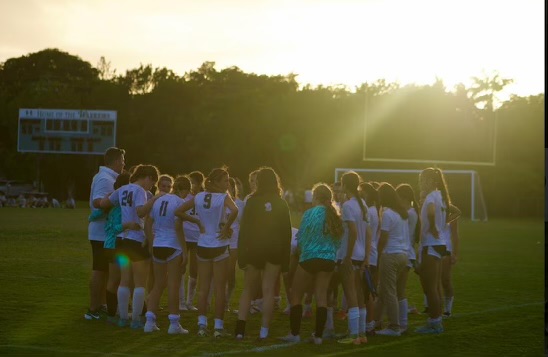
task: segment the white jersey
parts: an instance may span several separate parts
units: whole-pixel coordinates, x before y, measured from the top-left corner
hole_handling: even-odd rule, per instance
[[[443,238],[443,230],[446,224],[446,208],[443,202],[441,193],[438,189],[429,193],[425,199],[421,211],[421,247],[430,246],[445,245],[445,241]],[[439,239],[437,239],[429,232],[430,228],[430,224],[427,213],[427,206],[433,203],[435,210],[435,221],[434,223],[439,233]]]
[[[367,222],[364,218],[359,204],[356,197],[352,197],[351,199],[344,202],[342,206],[342,217],[344,224],[344,232],[340,247],[337,253],[337,259],[344,259],[347,253],[349,234],[348,222],[354,222],[357,230],[357,237],[354,245],[351,260],[365,261],[365,246],[366,240],[365,236],[368,223],[368,208],[364,200],[362,199],[363,206],[366,212],[366,216]]]
[[[452,243],[451,238],[452,234],[451,230],[451,226],[450,224],[446,224],[443,230],[444,231],[440,233],[443,238],[444,241],[446,246],[446,250],[449,252],[453,251],[452,250]]]
[[[98,173],[93,178],[91,186],[89,203],[92,211],[97,209],[93,207],[93,201],[97,199],[102,199],[112,192],[114,191],[114,184],[118,175],[118,173],[105,166],[101,166]],[[96,220],[89,222],[88,229],[88,240],[104,241],[106,236],[105,231],[106,218],[101,218]],[[56,199],[52,199],[52,207],[60,207],[59,203]]]
[[[150,213],[150,217],[154,220],[153,227],[154,238],[153,243],[153,247],[165,247],[177,249],[182,249],[181,245],[178,239],[175,227],[178,219],[175,215],[175,210],[181,206],[184,202],[181,198],[173,194],[166,194],[156,200]]]
[[[378,262],[378,250],[377,252],[379,237],[380,239],[379,220],[379,216],[378,211],[376,206],[371,206],[368,208],[369,218],[369,223],[371,228],[372,234],[372,239],[370,251],[369,261],[370,265],[377,266]]]
[[[200,234],[200,230],[198,225],[189,221],[183,221],[183,228],[185,236],[185,242],[197,242]],[[186,212],[186,214],[195,218],[198,219],[200,218],[197,215],[194,207]],[[184,202],[191,200],[196,196],[189,194],[184,198]]]
[[[408,219],[409,243],[408,254],[408,258],[411,260],[416,260],[416,255],[414,247],[415,237],[415,232],[416,226],[418,222],[418,215],[414,208],[412,206],[408,211],[408,215],[409,215]]]
[[[383,212],[381,223],[381,231],[388,232],[388,238],[382,254],[407,254],[409,246],[409,228],[407,220],[405,220],[396,212],[390,208],[386,208]]]
[[[299,230],[296,228],[292,227],[292,231],[291,248],[291,255],[293,255],[297,253],[298,245],[298,234]]]
[[[227,193],[220,193],[200,192],[195,197],[195,210],[202,224],[205,229],[205,233],[200,233],[197,246],[211,248],[221,247],[229,245],[229,240],[219,238],[220,232],[226,221],[225,210],[224,206]]]
[[[136,184],[130,183],[119,188],[112,193],[109,198],[113,205],[121,207],[122,223],[123,225],[127,223],[134,222],[138,223],[144,228],[144,219],[139,217],[137,214],[137,207],[145,205],[147,201],[145,190],[140,186]],[[143,229],[139,230],[127,230],[119,234],[118,237],[130,239],[143,243],[145,240],[145,235]]]
[[[238,209],[238,213],[237,218],[236,218],[231,226],[233,233],[230,239],[230,248],[233,249],[237,249],[238,245],[238,239],[240,226],[240,222],[243,212],[245,205],[244,201],[238,198],[236,198],[234,202]],[[229,208],[227,208],[226,211],[226,215],[227,219],[231,212]]]

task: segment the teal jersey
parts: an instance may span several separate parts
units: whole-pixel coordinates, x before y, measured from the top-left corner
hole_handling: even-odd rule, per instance
[[[107,217],[105,228],[106,238],[104,244],[104,248],[111,249],[115,249],[116,240],[117,236],[123,231],[122,218],[121,206],[114,206],[110,211]]]
[[[297,236],[297,240],[300,253],[300,257],[299,261],[302,262],[312,259],[322,259],[336,261],[336,253],[341,244],[341,240],[333,236],[326,231],[326,207],[319,205],[306,211],[302,218],[300,227]]]

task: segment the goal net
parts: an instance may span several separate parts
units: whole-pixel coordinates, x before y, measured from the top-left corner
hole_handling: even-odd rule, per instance
[[[479,175],[475,170],[443,170],[452,203],[462,211],[463,216],[468,217],[473,221],[487,221],[488,217]],[[415,191],[417,198],[419,194],[418,181],[419,174],[423,170],[403,169],[369,169],[347,168],[335,168],[335,182],[339,181],[342,174],[349,171],[353,171],[359,174],[365,181],[388,182],[395,186],[402,183],[407,183],[411,185]]]

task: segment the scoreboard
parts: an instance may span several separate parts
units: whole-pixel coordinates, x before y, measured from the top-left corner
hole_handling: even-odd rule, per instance
[[[116,146],[116,129],[117,111],[94,110],[35,109],[20,109],[18,127],[18,152],[77,154],[95,154],[102,155],[110,147]]]

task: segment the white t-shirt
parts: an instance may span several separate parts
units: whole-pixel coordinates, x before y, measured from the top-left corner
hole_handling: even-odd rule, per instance
[[[183,228],[185,236],[185,242],[198,242],[199,237],[200,233],[199,226],[196,224],[189,221],[183,221]],[[195,208],[192,208],[186,212],[186,214],[198,219]],[[186,202],[193,199],[195,197],[191,194],[189,194],[184,198],[184,202]]]
[[[93,178],[91,186],[89,203],[92,211],[97,209],[93,207],[93,201],[97,199],[102,199],[112,192],[114,191],[114,184],[118,175],[115,171],[105,166],[100,166],[98,173]],[[94,221],[89,222],[88,229],[88,239],[96,241],[105,241],[105,230],[106,218],[102,218]],[[58,200],[52,199],[52,207],[60,207]]]
[[[352,197],[351,199],[344,202],[342,206],[342,219],[344,223],[344,232],[340,247],[337,253],[337,259],[343,260],[346,256],[348,245],[349,233],[348,222],[354,222],[357,230],[357,235],[351,259],[361,261],[365,260],[366,231],[369,219],[368,217],[368,208],[363,198],[362,201],[366,214],[367,221],[363,219],[363,215],[359,204],[356,198]]]
[[[304,202],[307,203],[312,203],[313,199],[313,191],[311,190],[305,190],[304,195]]]
[[[139,217],[137,213],[137,207],[145,205],[147,201],[145,190],[140,186],[136,184],[130,183],[119,188],[112,193],[109,198],[113,205],[121,207],[122,223],[123,225],[131,222],[137,222],[144,228],[144,219]],[[141,243],[145,242],[145,235],[143,229],[139,230],[127,230],[119,234],[118,237],[125,238],[137,241]]]
[[[443,238],[443,229],[446,224],[446,208],[443,202],[440,190],[436,190],[429,193],[425,199],[421,211],[421,247],[430,246],[445,245],[445,241]],[[427,213],[427,208],[429,204],[433,204],[435,209],[435,225],[439,234],[439,239],[437,239],[429,232],[430,228],[430,224]]]
[[[445,224],[445,226],[442,232],[441,231],[441,236],[442,236],[446,246],[446,250],[450,252],[452,251],[452,247],[451,234],[452,236],[451,228],[450,224]]]
[[[293,255],[297,253],[298,245],[298,231],[300,231],[296,228],[292,227],[291,249],[291,255]]]
[[[233,233],[230,239],[230,245],[231,249],[237,249],[238,245],[238,240],[240,225],[240,221],[243,213],[243,209],[245,205],[244,201],[238,198],[237,197],[234,201],[238,209],[238,215],[237,217],[231,226]],[[230,215],[230,210],[228,207],[226,210],[226,219],[224,220],[227,220],[229,215]]]
[[[181,198],[173,194],[166,194],[156,200],[149,215],[154,220],[153,227],[154,238],[153,243],[153,247],[165,247],[177,249],[182,249],[180,242],[179,242],[175,228],[176,223],[178,219],[175,215],[175,210],[181,206],[184,202]]]
[[[382,254],[397,254],[402,253],[407,254],[409,246],[409,228],[407,220],[405,220],[396,212],[389,208],[386,208],[383,212],[381,223],[381,231],[388,232],[388,238]]]
[[[378,260],[378,242],[380,237],[379,222],[379,216],[378,211],[376,206],[371,206],[368,208],[369,220],[369,224],[371,228],[372,234],[372,238],[369,261],[370,265],[377,266]]]
[[[195,197],[195,210],[205,230],[205,233],[200,233],[197,246],[211,248],[221,247],[229,245],[229,240],[219,238],[220,232],[226,220],[224,205],[227,193],[220,193],[200,192]]]
[[[416,226],[418,221],[418,215],[414,208],[412,206],[408,211],[408,216],[409,214],[408,221],[409,242],[408,253],[408,258],[411,260],[416,260],[416,255],[414,247],[415,233]]]

